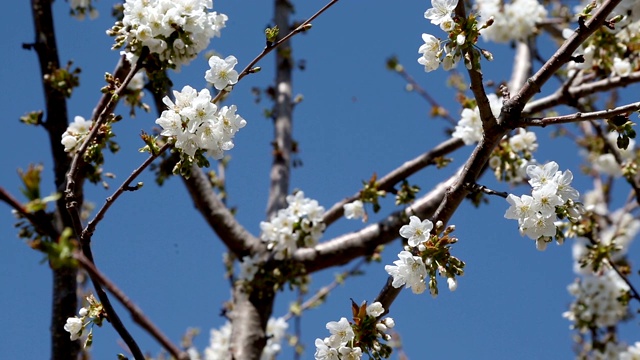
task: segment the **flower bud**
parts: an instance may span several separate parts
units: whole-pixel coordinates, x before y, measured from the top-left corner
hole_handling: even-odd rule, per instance
[[[381,321],[386,325],[387,328],[393,328],[395,326],[395,322],[394,322],[393,318],[389,317],[386,318]]]

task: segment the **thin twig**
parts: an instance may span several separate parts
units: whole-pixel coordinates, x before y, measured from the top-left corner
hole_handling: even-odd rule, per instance
[[[411,160],[406,162],[381,178],[377,183],[380,190],[388,191],[392,189],[396,184],[421,170],[427,166],[435,164],[435,159],[446,155],[458,149],[464,145],[462,140],[455,138],[450,138],[437,145],[432,149]],[[334,204],[323,216],[323,222],[327,227],[341,217],[344,213],[343,206],[359,198],[359,192]]]
[[[144,329],[154,338],[176,359],[186,360],[189,359],[189,355],[181,350],[175,345],[162,333],[130,298],[99,270],[95,266],[93,262],[89,259],[80,251],[75,251],[72,257],[77,260],[84,269],[89,273],[91,277],[98,280],[100,285],[102,286],[115,296],[118,300],[130,313],[135,322],[139,324]]]
[[[456,125],[458,121],[451,116],[451,115],[444,107],[440,106],[438,102],[410,75],[402,65],[393,69],[392,70],[398,73],[411,87],[413,91],[414,91],[427,101],[432,107],[438,109],[435,113],[439,116],[447,120],[451,125]]]
[[[53,226],[51,219],[44,217],[46,216],[44,212],[39,212],[33,213],[26,210],[18,200],[16,200],[7,190],[0,186],[0,200],[6,203],[17,212],[21,216],[28,220],[40,234],[45,235],[52,239],[54,242],[58,238],[60,234]]]
[[[621,0],[610,0],[604,2],[589,21],[582,25],[569,40],[565,42],[534,76],[530,78],[517,94],[504,102],[499,121],[496,126],[486,126],[487,120],[481,109],[483,121],[484,136],[458,175],[454,177],[451,185],[445,193],[439,206],[431,218],[432,222],[441,221],[446,224],[455,212],[468,192],[464,184],[476,182],[491,155],[493,150],[514,123],[519,120],[525,105],[541,88],[560,67],[568,61],[578,46],[603,24],[610,13]],[[389,277],[385,285],[377,297],[387,311],[401,290],[392,286],[392,277]],[[469,72],[473,85],[482,86],[481,80],[478,84],[478,74],[474,71]],[[465,18],[464,7],[460,1],[456,9],[456,16]],[[481,88],[477,88],[473,93],[482,100],[486,99]]]
[[[640,82],[640,71],[636,71],[625,77],[615,76],[592,82],[568,87],[565,92],[562,88],[550,95],[530,102],[524,108],[523,115],[534,114],[550,108],[557,105],[568,104],[577,99],[593,94],[606,91],[615,88],[621,87]]]
[[[469,78],[471,83],[470,87],[474,95],[479,111],[482,123],[482,126],[485,133],[490,129],[497,127],[497,121],[492,112],[489,100],[486,94],[483,83],[483,76],[480,69],[474,69],[472,65],[472,68],[468,69]],[[455,14],[461,22],[466,22],[467,19],[464,1],[459,1],[455,9]],[[469,51],[470,48],[465,51],[465,55],[468,56],[468,60],[471,64],[475,64],[476,62],[475,56],[473,51]]]
[[[238,81],[247,75],[252,72],[252,70],[257,63],[268,54],[295,35],[302,32],[306,31],[309,24],[332,6],[340,0],[332,0],[302,23],[279,40],[273,43],[268,43],[259,55],[254,58],[239,74]],[[225,90],[221,90],[211,102],[216,103],[224,94]]]
[[[485,187],[487,186],[476,184],[478,183],[474,183],[472,184],[465,184],[465,185],[470,192],[474,193],[481,192],[490,195],[495,195],[503,198],[507,198],[509,194],[508,192],[501,192]]]
[[[80,217],[76,195],[76,182],[80,174],[80,165],[82,162],[82,155],[87,149],[91,140],[97,133],[101,125],[114,110],[118,102],[119,97],[135,74],[141,68],[143,56],[141,57],[122,82],[121,86],[112,94],[101,111],[96,110],[93,114],[99,114],[95,120],[91,131],[86,137],[80,148],[73,158],[67,174],[67,182],[65,192],[65,198],[67,211],[71,219],[72,227],[81,244],[82,249],[84,256],[92,262],[94,261],[90,243],[90,237],[82,238],[83,228],[82,221]],[[90,277],[95,289],[96,293],[104,308],[112,325],[127,345],[136,360],[144,360],[144,355],[135,340],[131,335],[122,322],[111,303],[107,294],[101,286],[99,281],[94,275],[90,274]]]
[[[618,149],[612,146],[599,125],[591,122],[592,127],[594,128],[598,136],[603,140],[603,144],[604,148],[608,153],[612,154],[618,166],[622,168],[624,162]],[[638,204],[640,204],[640,185],[638,184],[635,176],[624,176],[624,178],[631,187],[635,194],[635,198]]]
[[[349,270],[343,272],[336,276],[341,277],[341,281],[334,280],[329,284],[324,286],[316,292],[313,296],[308,299],[297,308],[298,315],[290,310],[282,317],[285,321],[289,320],[293,317],[300,317],[302,313],[306,310],[317,306],[320,301],[326,298],[331,291],[343,283],[346,278],[350,276],[357,275],[361,267],[366,263],[365,259],[361,259],[361,260],[355,263],[353,267]]]
[[[608,119],[614,116],[633,112],[640,109],[640,102],[633,103],[617,107],[613,109],[590,112],[585,113],[579,112],[573,114],[561,116],[538,118],[523,118],[514,123],[516,127],[538,126],[543,127],[550,125],[596,120]]]
[[[87,149],[100,130],[102,124],[106,121],[108,117],[113,111],[119,101],[120,96],[140,68],[142,68],[142,63],[146,57],[143,53],[139,58],[135,65],[131,69],[118,88],[114,92],[103,95],[99,103],[104,105],[102,109],[98,108],[94,109],[94,115],[92,128],[88,135],[85,136],[83,142],[74,155],[69,169],[67,175],[67,183],[65,191],[65,195],[67,202],[67,207],[75,207],[74,200],[75,183],[77,179],[80,165]],[[149,49],[145,47],[147,53]],[[103,100],[107,97],[108,101]]]
[[[131,184],[153,161],[171,147],[171,146],[168,142],[159,149],[157,153],[151,155],[136,169],[129,176],[112,195],[106,198],[105,203],[102,207],[96,214],[92,220],[88,222],[88,224],[81,234],[81,241],[89,241],[94,232],[96,227],[103,218],[106,213],[111,206],[126,190],[131,189]]]

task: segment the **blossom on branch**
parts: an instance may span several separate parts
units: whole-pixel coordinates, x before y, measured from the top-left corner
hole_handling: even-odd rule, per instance
[[[410,247],[415,247],[429,239],[430,233],[433,228],[433,224],[430,220],[426,219],[422,221],[416,216],[411,216],[409,224],[402,226],[399,232],[402,237],[408,239],[408,243]]]
[[[415,256],[408,251],[402,251],[398,254],[399,260],[394,261],[395,266],[393,265],[386,265],[385,269],[393,278],[392,286],[396,288],[402,287],[405,284],[407,288],[411,288],[414,294],[420,294],[426,290],[426,285],[425,280],[427,277],[427,270],[421,256]]]
[[[536,31],[536,25],[546,18],[547,14],[547,10],[536,0],[514,0],[508,4],[500,0],[476,0],[479,12],[481,18],[485,20],[485,24],[492,18],[492,24],[480,32],[485,40],[504,43],[514,40],[524,40]]]
[[[423,56],[418,59],[418,63],[424,66],[425,72],[429,72],[435,70],[439,67],[440,63],[440,57],[442,52],[440,49],[440,41],[434,35],[426,34],[422,34],[422,38],[425,43],[421,45],[418,51]]]
[[[308,247],[314,245],[320,238],[325,228],[322,218],[325,209],[316,202],[318,201],[303,197],[305,192],[299,191],[292,195],[287,196],[286,199],[289,204],[287,208],[279,210],[275,216],[268,222],[261,222],[260,224],[262,241],[266,242],[269,249],[275,253],[274,258],[280,260],[290,257],[297,248],[302,247]]]
[[[203,360],[228,360],[231,356],[230,349],[231,341],[232,327],[231,323],[227,321],[223,326],[218,329],[212,329],[210,333],[210,340],[209,345],[204,352]],[[277,355],[281,350],[281,342],[285,337],[288,324],[283,318],[269,318],[266,328],[267,341],[260,358],[265,360],[270,359],[275,359]]]
[[[345,218],[350,219],[355,219],[362,218],[364,223],[366,220],[366,214],[362,200],[356,200],[351,203],[345,204],[343,206],[344,214]]]
[[[461,118],[455,128],[454,132],[452,133],[452,137],[462,139],[466,145],[471,145],[478,142],[482,139],[483,133],[482,122],[478,106],[472,109],[464,108],[461,114]],[[502,98],[500,98],[494,94],[489,94],[487,97],[489,101],[492,113],[495,118],[499,116],[502,106]]]
[[[89,132],[93,124],[93,121],[87,120],[80,116],[75,116],[74,122],[69,125],[66,131],[62,134],[62,138],[61,142],[65,147],[64,151],[66,152],[75,153],[78,146],[83,142],[85,137]]]
[[[82,317],[69,317],[64,327],[64,330],[70,333],[70,340],[74,341],[80,338],[84,335],[85,328]]]
[[[574,176],[570,170],[563,172],[558,170],[558,163],[550,162],[542,166],[538,165],[529,165],[526,170],[530,179],[529,183],[532,187],[532,196],[524,195],[520,197],[509,194],[506,199],[510,206],[505,213],[504,218],[517,220],[521,235],[525,235],[536,241],[536,247],[540,250],[544,250],[553,237],[557,235],[557,214],[562,214],[572,221],[576,221],[580,214],[576,202],[580,194],[570,184]],[[562,238],[558,238],[558,242],[562,243]]]
[[[238,72],[232,68],[237,64],[237,60],[233,55],[223,59],[215,55],[210,57],[208,63],[211,68],[205,72],[205,80],[214,85],[217,90],[222,90],[231,85],[236,84],[238,80]]]
[[[209,11],[212,7],[212,0],[183,0],[179,1],[163,0],[128,0],[124,3],[123,20],[115,24],[107,33],[116,37],[114,48],[119,48],[125,46],[124,54],[129,62],[134,63],[142,53],[143,48],[147,47],[151,54],[157,55],[158,59],[169,67],[176,68],[189,63],[198,53],[207,48],[212,38],[220,35],[221,29],[225,27],[228,16]]]
[[[451,14],[455,9],[459,0],[431,0],[432,7],[425,11],[424,17],[430,20],[432,24],[437,25],[441,25],[448,22],[452,21]]]
[[[161,135],[173,138],[175,142],[175,147],[190,158],[194,158],[196,151],[201,151],[206,153],[214,159],[221,159],[226,151],[234,147],[233,139],[238,130],[246,125],[246,121],[235,113],[236,109],[235,105],[218,109],[216,105],[211,102],[211,96],[208,89],[204,89],[199,92],[189,86],[185,86],[181,92],[174,91],[175,103],[167,96],[162,100],[168,107],[155,122],[163,128]]]

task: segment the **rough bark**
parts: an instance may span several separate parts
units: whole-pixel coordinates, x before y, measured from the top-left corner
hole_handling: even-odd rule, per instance
[[[49,135],[53,164],[55,186],[60,191],[64,190],[66,172],[69,166],[69,159],[60,141],[68,123],[67,106],[64,94],[54,89],[44,80],[44,76],[60,66],[50,0],[32,0],[31,2],[35,33],[35,40],[31,47],[36,51],[39,61],[45,101],[45,119],[43,125]],[[77,301],[76,292],[77,286],[76,277],[77,269],[53,269],[51,332],[51,360],[67,360],[77,358],[80,350],[79,342],[70,340],[69,335],[64,329],[67,317],[74,316],[77,308]],[[70,226],[71,222],[65,208],[64,198],[57,201],[56,217],[57,221],[56,227],[59,233],[66,226]]]

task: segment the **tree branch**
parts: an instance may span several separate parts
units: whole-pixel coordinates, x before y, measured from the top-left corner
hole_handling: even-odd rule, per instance
[[[523,41],[518,41],[516,44],[516,52],[514,58],[514,65],[512,71],[511,78],[508,84],[508,89],[510,93],[516,93],[525,83],[527,78],[531,77],[532,67],[532,57],[530,45]]]
[[[300,248],[293,253],[292,259],[303,264],[308,274],[330,267],[345,264],[354,259],[363,256],[371,255],[378,245],[388,243],[397,238],[400,227],[405,224],[408,216],[415,215],[424,218],[431,217],[442,200],[446,191],[457,176],[453,176],[448,180],[435,186],[430,192],[426,194],[405,210],[392,213],[385,219],[375,224],[369,225],[357,232],[346,234],[319,244],[311,248]]]
[[[625,87],[630,84],[640,82],[640,71],[636,71],[625,77],[615,76],[589,83],[569,87],[566,89],[562,87],[552,94],[540,99],[529,102],[525,107],[523,111],[523,115],[527,115],[534,114],[558,105],[565,104],[569,104],[580,98],[599,92],[621,87]]]
[[[380,190],[389,191],[398,183],[428,166],[435,164],[435,159],[446,155],[458,149],[464,145],[461,139],[452,138],[442,142],[430,150],[413,159],[406,162],[402,165],[381,178],[377,183]],[[343,206],[356,200],[359,196],[359,192],[333,205],[323,216],[323,222],[327,227],[341,217],[344,213]]]
[[[550,125],[596,120],[608,119],[616,115],[626,114],[635,111],[640,110],[640,102],[633,103],[617,107],[612,109],[583,113],[579,112],[569,115],[540,118],[523,118],[516,122],[515,123],[515,127],[522,127],[537,126],[544,127]]]
[[[189,355],[185,352],[183,352],[175,345],[162,333],[130,298],[99,270],[95,266],[93,262],[89,259],[80,251],[75,251],[72,257],[77,260],[84,269],[89,273],[92,278],[98,280],[99,284],[113,294],[118,300],[130,313],[134,321],[140,325],[144,329],[164,347],[175,359],[184,360],[189,360]]]
[[[238,222],[234,216],[222,202],[212,188],[208,176],[194,164],[192,169],[192,175],[187,179],[183,177],[183,181],[187,188],[196,207],[209,225],[213,229],[220,239],[235,256],[240,259],[244,256],[253,254],[265,248],[261,240],[255,237],[240,224]]]
[[[82,232],[80,238],[84,242],[89,242],[94,232],[96,227],[103,218],[106,213],[111,206],[125,191],[129,191],[137,189],[137,187],[131,187],[131,183],[158,157],[170,148],[171,144],[165,144],[156,154],[152,154],[136,169],[132,173],[113,194],[106,199],[105,203],[96,214],[92,220],[88,222],[88,224]]]
[[[70,340],[68,334],[64,329],[67,318],[73,316],[76,312],[78,304],[76,293],[77,286],[75,269],[58,269],[53,271],[53,285],[51,319],[51,360],[64,360],[76,358],[81,350],[78,343]],[[66,95],[52,87],[51,83],[43,80],[42,83],[45,102],[46,116],[44,127],[48,133],[53,163],[54,181],[57,191],[62,191],[65,183],[65,175],[70,163],[61,141],[62,135],[66,130],[68,122]],[[31,0],[31,8],[34,22],[35,40],[31,47],[36,51],[39,62],[41,79],[60,67],[51,6],[51,0]],[[58,233],[66,226],[71,226],[71,221],[65,209],[65,200],[61,197],[56,203],[57,224],[52,224]]]
[[[592,34],[603,25],[608,16],[622,0],[608,0],[601,4],[592,17],[578,28],[561,46],[552,56],[526,83],[515,96],[505,104],[507,112],[520,114],[525,105],[535,94],[539,92],[544,84],[565,64],[570,61],[575,50]]]
[[[447,190],[439,206],[431,218],[432,222],[442,221],[445,225],[457,209],[468,192],[465,185],[475,183],[489,159],[494,148],[509,129],[512,124],[516,124],[526,103],[562,65],[569,60],[574,50],[591,34],[604,23],[608,15],[621,0],[612,0],[604,3],[591,19],[568,40],[561,47],[543,67],[531,78],[527,82],[517,94],[504,102],[497,126],[485,126],[486,115],[482,115],[484,133],[483,139],[479,143],[459,174],[450,179],[450,186]],[[391,286],[391,276],[375,300],[381,302],[384,308],[388,311],[401,289]],[[472,86],[482,86],[478,72],[470,71],[469,73],[472,80]],[[464,9],[459,3],[456,9],[456,13],[459,17],[464,15]],[[486,99],[483,90],[475,89],[473,94]],[[478,102],[482,114],[482,108],[480,102]]]
[[[474,69],[472,65],[472,69],[468,69],[469,78],[471,83],[470,88],[472,91],[476,100],[480,115],[484,132],[486,133],[488,129],[496,127],[497,123],[496,119],[492,112],[489,100],[488,99],[483,84],[483,77],[480,69]],[[465,1],[458,1],[455,11],[455,15],[464,22],[468,21],[466,20]],[[470,51],[471,47],[468,47],[465,55],[470,63],[475,64],[476,62],[473,51]]]
[[[274,90],[274,120],[273,161],[270,173],[270,181],[269,194],[266,212],[267,219],[273,218],[279,209],[286,208],[286,197],[289,192],[289,186],[291,166],[291,156],[293,149],[292,128],[293,124],[292,115],[293,111],[292,88],[292,77],[293,65],[292,50],[290,42],[283,42],[276,53],[276,76]],[[287,29],[291,28],[289,16],[293,8],[288,0],[275,0],[275,25],[280,29]]]

